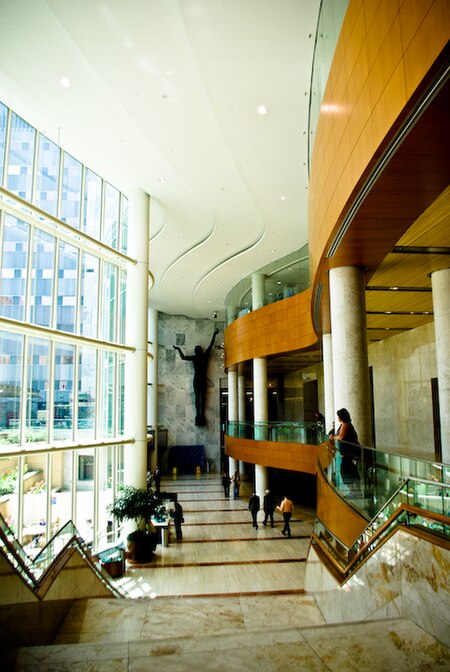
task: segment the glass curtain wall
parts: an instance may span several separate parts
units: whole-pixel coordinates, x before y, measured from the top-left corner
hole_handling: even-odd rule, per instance
[[[126,257],[128,238],[128,202],[121,192],[78,161],[0,102],[0,384],[0,511],[31,555],[37,554],[49,538],[71,518],[83,537],[95,546],[111,540],[112,529],[107,510],[116,488],[123,482],[123,442],[133,438],[124,436],[124,377],[126,344],[125,322],[127,271],[132,261]],[[99,439],[108,445],[97,446]]]

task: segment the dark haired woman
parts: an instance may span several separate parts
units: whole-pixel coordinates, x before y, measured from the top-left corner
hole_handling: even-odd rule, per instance
[[[351,421],[350,415],[347,409],[343,408],[337,411],[337,415],[339,426],[336,434],[330,434],[331,438],[339,441],[338,447],[342,458],[341,465],[341,475],[344,483],[352,489],[359,480],[358,464],[361,454],[357,433]]]

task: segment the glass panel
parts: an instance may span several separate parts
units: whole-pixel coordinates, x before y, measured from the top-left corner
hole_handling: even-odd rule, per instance
[[[102,321],[101,336],[103,340],[114,341],[115,337],[116,300],[117,291],[116,287],[117,273],[117,267],[105,262],[103,266],[103,273],[102,280],[103,284],[102,301]]]
[[[99,430],[100,436],[113,436],[114,406],[114,372],[115,358],[113,353],[104,351],[100,353],[101,368],[100,403],[100,425]]]
[[[103,229],[102,242],[115,248],[117,248],[118,229],[119,219],[119,213],[120,193],[116,188],[105,182],[104,225],[103,223]]]
[[[51,520],[50,537],[54,536],[59,529],[65,525],[68,521],[73,519],[72,510],[72,465],[73,451],[57,452],[52,455],[52,467],[51,471],[52,475],[51,504]]]
[[[78,250],[74,247],[66,243],[61,241],[59,249],[58,287],[57,308],[57,329],[69,332],[74,332],[76,325],[76,302],[77,280]]]
[[[48,441],[48,413],[49,365],[50,346],[49,341],[36,338],[30,338],[28,345],[28,382],[27,401],[26,424],[26,441],[33,442],[43,442]]]
[[[7,172],[7,189],[27,201],[31,202],[31,190],[36,132],[34,128],[14,113],[12,113],[12,121],[10,139],[9,158]]]
[[[83,252],[81,260],[81,295],[80,318],[80,332],[83,336],[97,338],[97,321],[99,274],[99,259],[87,253]]]
[[[81,163],[65,152],[63,158],[63,169],[61,195],[61,204],[60,219],[70,225],[76,228],[80,227],[81,198],[82,176],[83,167]]]
[[[83,230],[92,237],[99,239],[100,229],[101,203],[102,181],[100,177],[88,169],[86,169],[85,176],[84,212],[83,223]]]
[[[27,554],[31,557],[36,556],[45,545],[46,541],[47,487],[46,456],[43,454],[29,456],[24,475],[24,489],[22,543]]]
[[[112,504],[113,500],[113,492],[112,483],[114,446],[106,446],[98,449],[99,475],[99,496],[98,519],[98,537],[96,541],[97,546],[103,546],[107,543],[113,541],[112,532],[113,521],[107,509],[108,505]]]
[[[5,444],[15,444],[19,443],[19,428],[21,404],[22,378],[23,346],[23,336],[0,331],[0,383],[1,387],[0,398],[0,428],[2,431],[0,437],[0,444],[1,448],[5,448]]]
[[[128,251],[128,199],[122,195],[122,209],[121,232],[121,246],[122,252],[127,253]]]
[[[30,304],[30,321],[35,324],[48,327],[51,327],[51,319],[52,299],[54,272],[55,242],[54,237],[38,229],[35,229],[33,239],[32,268],[32,274]]]
[[[118,401],[118,434],[123,435],[125,430],[124,426],[125,404],[125,356],[119,353],[118,358],[118,385],[119,387],[117,399]]]
[[[18,518],[17,514],[18,510],[18,476],[19,462],[18,458],[4,457],[0,457],[0,512],[13,533],[18,537],[18,531],[17,526]]]
[[[74,365],[74,347],[57,343],[55,355],[55,374],[54,397],[54,440],[72,440],[73,415],[73,387]]]
[[[76,504],[76,516],[75,525],[83,539],[88,543],[93,543],[93,522],[94,500],[94,449],[83,449],[74,453],[77,460],[77,481]]]
[[[127,280],[127,274],[125,270],[120,270],[119,277],[120,306],[119,333],[119,343],[125,344],[126,334],[126,300],[127,296],[126,292]]]
[[[20,320],[24,319],[28,250],[29,226],[25,223],[10,215],[5,215],[4,230],[0,294],[0,316]]]
[[[95,401],[96,379],[96,349],[87,347],[80,347],[79,354],[78,393],[78,438],[85,439],[95,436]]]
[[[124,459],[125,447],[122,445],[116,447],[117,451],[117,489],[124,484]]]
[[[52,215],[57,216],[59,176],[60,150],[58,146],[42,135],[39,135],[39,143],[38,162],[36,180],[36,205]]]
[[[5,152],[6,138],[6,130],[8,114],[8,108],[4,104],[0,103],[0,185],[3,185],[4,167]]]

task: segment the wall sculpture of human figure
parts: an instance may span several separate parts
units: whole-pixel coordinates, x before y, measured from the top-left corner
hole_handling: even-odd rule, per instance
[[[205,351],[199,344],[195,346],[193,355],[185,355],[179,346],[174,345],[173,348],[178,351],[181,359],[192,362],[194,367],[193,387],[194,389],[196,411],[195,426],[202,426],[206,425],[206,419],[204,413],[205,409],[207,382],[207,368],[209,357],[219,330],[216,328],[214,332],[209,345]]]

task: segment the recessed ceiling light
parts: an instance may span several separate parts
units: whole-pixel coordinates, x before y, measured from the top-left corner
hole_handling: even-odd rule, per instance
[[[257,111],[257,112],[259,115],[263,115],[267,114],[268,110],[266,106],[262,104],[263,105],[258,106]]]
[[[166,182],[167,180],[168,179],[162,176],[161,175],[158,179],[159,182]]]
[[[288,198],[284,195],[282,195],[279,197],[281,201],[284,201]]]
[[[60,83],[63,88],[69,88],[71,85],[69,78],[65,76],[64,76],[60,78]]]

